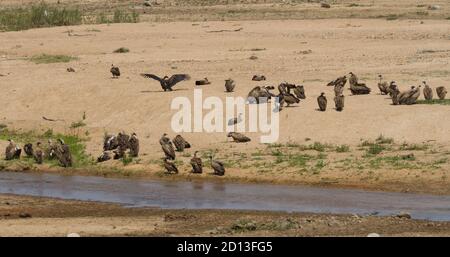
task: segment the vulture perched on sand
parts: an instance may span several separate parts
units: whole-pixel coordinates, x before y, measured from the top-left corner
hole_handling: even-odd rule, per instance
[[[204,79],[195,81],[195,85],[208,85],[212,83],[208,80],[209,79],[205,77]]]
[[[221,161],[216,160],[215,161],[211,155],[210,156],[211,167],[212,167],[214,171],[214,175],[223,176],[225,174],[225,170],[224,165]]]
[[[420,86],[416,88],[417,87],[412,86],[411,89],[406,91],[399,94],[397,98],[398,98],[398,103],[401,105],[410,105],[415,104],[420,95]]]
[[[389,86],[387,82],[386,81],[382,82],[382,78],[383,79],[382,75],[378,75],[379,79],[378,87],[380,91],[381,95],[387,95],[389,92]]]
[[[36,147],[36,148],[33,152],[33,157],[37,164],[41,164],[43,163],[44,153],[42,149],[41,148],[41,142],[37,142]]]
[[[436,92],[440,100],[444,100],[446,96],[447,92],[446,88],[442,86],[441,87],[437,87],[436,90]]]
[[[341,96],[335,96],[334,100],[335,102],[335,106],[336,110],[340,112],[341,111],[343,110],[344,106],[344,95],[339,95]]]
[[[112,74],[113,78],[117,78],[120,77],[121,74],[120,71],[119,67],[115,66],[114,65],[113,63],[112,66],[110,70],[111,74]]]
[[[171,141],[167,136],[166,138],[167,134],[165,133],[164,133],[160,140],[160,142],[162,149],[165,154],[166,158],[173,160],[175,160],[175,150]]]
[[[190,76],[187,74],[177,74],[170,76],[172,77],[165,76],[162,78],[159,77],[153,74],[142,74],[140,75],[146,78],[150,78],[159,81],[161,86],[164,91],[172,91],[172,87],[176,85],[178,83],[182,81],[185,81],[190,79]]]
[[[271,97],[275,97],[275,95],[273,93],[269,92],[275,88],[272,86],[261,86],[263,87],[258,86],[254,88],[248,93],[247,99],[249,103],[256,103],[258,104],[263,102],[267,102]]]
[[[369,94],[371,91],[372,90],[363,83],[358,83],[358,79],[356,75],[351,72],[350,73],[349,83],[350,85],[350,91],[351,91],[353,95],[356,95]]]
[[[30,143],[28,143],[24,145],[24,150],[25,154],[29,157],[32,157],[33,155],[33,145]]]
[[[21,150],[15,143],[12,139],[8,139],[9,143],[5,150],[5,159],[7,160],[20,159],[21,151]]]
[[[319,106],[319,110],[323,112],[324,111],[326,111],[327,105],[327,97],[326,99],[325,94],[323,91],[320,96],[317,99],[318,104]]]
[[[225,80],[225,88],[226,92],[233,92],[236,84],[235,84],[234,80],[230,79],[226,79],[228,80]]]
[[[295,88],[293,90],[294,93],[297,98],[302,99],[306,99],[306,97],[304,87],[303,85],[297,85],[299,86],[295,86]]]
[[[177,135],[173,140],[173,142],[178,152],[183,152],[185,148],[190,148],[191,146],[181,135]]]
[[[300,102],[300,99],[299,99],[292,94],[291,93],[287,93],[285,94],[281,94],[278,96],[280,99],[280,108],[282,108],[284,103],[286,103],[288,108],[291,104],[295,104]]]
[[[267,78],[263,75],[255,75],[252,77],[252,81],[265,81],[266,79]]]
[[[62,167],[71,167],[72,165],[72,156],[68,145],[64,143],[63,139],[59,138],[58,141],[60,144],[57,151],[57,155],[56,155]]]
[[[130,138],[128,143],[128,147],[129,147],[130,151],[129,153],[131,157],[137,157],[139,154],[139,139],[137,137],[136,133],[132,133],[132,134]]]
[[[164,166],[167,171],[167,173],[177,173],[179,172],[175,164],[174,163],[174,162],[168,160],[170,159],[166,157],[165,159],[164,157]]]
[[[202,173],[202,162],[201,158],[197,157],[197,155],[198,151],[195,151],[194,155],[195,156],[191,158],[190,163],[192,167],[192,173]]]
[[[398,86],[397,86],[395,81],[391,81],[391,82],[388,89],[388,94],[389,94],[392,99],[395,94],[397,97],[400,92],[398,88]]]
[[[242,142],[248,142],[252,140],[248,137],[240,133],[234,132],[229,132],[227,135],[227,137],[231,137],[234,141],[235,142],[241,143]]]
[[[423,81],[424,87],[423,91],[424,97],[427,100],[432,100],[433,98],[433,91],[425,81]]]

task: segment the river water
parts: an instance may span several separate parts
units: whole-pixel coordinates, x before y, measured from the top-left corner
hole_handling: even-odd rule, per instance
[[[122,179],[84,176],[68,176],[52,174],[39,174],[15,172],[0,172],[0,193],[69,199],[117,203],[130,207],[153,207],[169,209],[223,209],[277,211],[346,214],[361,214],[392,215],[401,212],[409,212],[414,219],[450,221],[450,196],[443,196],[407,193],[378,192],[348,189],[321,188],[317,187],[258,184],[244,184],[217,182],[203,182],[165,181],[142,179]]]

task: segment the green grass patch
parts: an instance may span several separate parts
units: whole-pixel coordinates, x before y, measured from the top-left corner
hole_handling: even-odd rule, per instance
[[[384,149],[385,151],[385,147],[380,144],[371,144],[368,148],[367,150],[366,148],[366,154],[369,155],[376,155],[380,154]]]
[[[400,146],[399,150],[410,151],[424,151],[428,149],[429,147],[428,145],[424,144],[409,144],[405,143]]]
[[[30,62],[31,61],[37,64],[41,64],[58,63],[66,63],[75,60],[79,60],[77,59],[79,58],[65,55],[54,55],[43,54],[39,55],[36,55],[30,58]]]
[[[340,153],[350,152],[350,147],[347,145],[339,145],[338,147],[337,145],[335,151],[339,153]]]
[[[44,2],[26,7],[12,8],[0,10],[0,29],[6,31],[16,31],[37,28],[57,26],[65,26],[82,24],[83,18],[81,11],[77,8],[56,7],[48,5]]]
[[[37,133],[34,131],[21,131],[4,129],[0,131],[0,140],[6,140],[11,139],[18,143],[22,144],[29,143],[35,143],[39,141],[45,145],[49,138],[55,141],[59,138],[63,139],[66,145],[68,145],[72,155],[73,161],[73,167],[85,167],[96,163],[93,158],[85,152],[85,147],[84,140],[77,136],[71,135],[58,134],[54,134],[52,130],[48,130],[41,134]],[[45,160],[45,162],[56,165],[56,161]]]
[[[38,4],[33,4],[29,6],[10,8],[6,8],[0,11],[0,31],[17,31],[35,28],[39,28],[59,26],[67,26],[85,24],[121,23],[135,23],[140,22],[139,13],[133,10],[129,11],[129,10],[116,9],[111,13],[100,12],[89,15],[85,14],[90,10],[84,10],[76,8],[61,7],[60,5],[48,4],[42,1]]]
[[[135,12],[134,10],[130,12],[124,10],[116,9],[111,17],[109,14],[103,12],[98,14],[96,17],[96,23],[100,24],[109,23],[138,23],[140,20],[139,13]]]
[[[428,104],[432,105],[436,104],[445,105],[450,105],[450,99],[434,99],[432,100],[417,100],[416,104]]]

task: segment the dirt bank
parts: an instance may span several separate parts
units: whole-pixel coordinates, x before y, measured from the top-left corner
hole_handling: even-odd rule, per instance
[[[82,236],[230,236],[365,236],[370,233],[378,233],[384,236],[450,236],[450,222],[434,222],[411,220],[405,218],[343,215],[288,214],[284,213],[234,211],[212,211],[208,210],[196,211],[148,209],[129,209],[116,205],[88,202],[70,201],[42,198],[25,197],[9,195],[0,195],[0,236],[65,236],[69,233],[78,233]]]

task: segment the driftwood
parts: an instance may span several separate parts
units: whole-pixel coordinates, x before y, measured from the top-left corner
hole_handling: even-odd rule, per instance
[[[65,120],[59,119],[55,119],[47,118],[44,116],[41,117],[44,119],[44,120],[54,122],[59,121],[63,121]]]
[[[237,32],[243,30],[242,26],[241,28],[236,29],[232,30],[223,30],[209,31],[205,31],[208,33],[213,33],[228,32]]]

